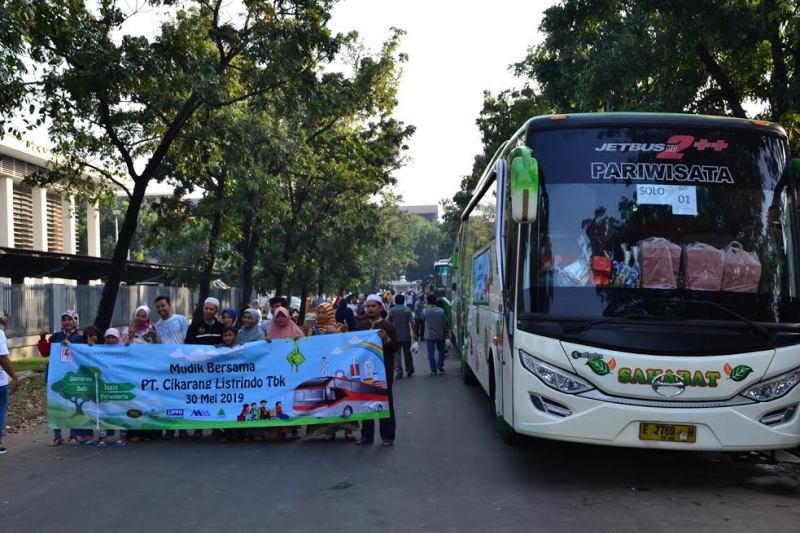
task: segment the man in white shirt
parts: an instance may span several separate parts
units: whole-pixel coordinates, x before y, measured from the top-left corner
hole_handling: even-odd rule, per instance
[[[18,385],[18,380],[11,364],[4,329],[7,325],[7,321],[4,317],[0,316],[0,454],[6,453],[6,448],[3,443],[3,438],[5,427],[8,404],[9,394],[13,394],[16,390]]]
[[[161,318],[154,325],[159,342],[163,344],[183,344],[189,325],[186,317],[179,315],[173,313],[169,297],[161,295],[155,298],[155,307],[158,314]]]

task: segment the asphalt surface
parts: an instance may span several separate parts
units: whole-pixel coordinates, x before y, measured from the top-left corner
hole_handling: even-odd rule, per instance
[[[658,532],[733,531],[800,532],[800,493],[797,465],[767,462],[763,457],[630,450],[531,440],[512,448],[501,441],[481,388],[463,386],[456,361],[448,360],[446,375],[429,376],[423,353],[416,355],[417,375],[396,382],[397,441],[393,448],[354,446],[348,442],[256,442],[220,444],[211,440],[132,443],[126,448],[50,448],[47,430],[7,438],[8,453],[0,457],[0,533],[89,531],[98,528],[117,532],[182,531],[399,531]]]

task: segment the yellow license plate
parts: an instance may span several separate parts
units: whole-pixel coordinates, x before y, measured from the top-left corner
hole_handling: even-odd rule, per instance
[[[696,426],[690,425],[682,425],[655,423],[640,423],[639,436],[640,440],[677,442],[696,443]]]

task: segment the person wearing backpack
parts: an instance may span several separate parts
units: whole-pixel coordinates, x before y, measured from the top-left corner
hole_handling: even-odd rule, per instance
[[[415,336],[413,332],[414,318],[413,312],[405,305],[405,297],[401,294],[397,294],[394,299],[395,305],[389,310],[388,319],[396,328],[398,347],[394,354],[395,377],[399,379],[403,378],[403,356],[405,361],[405,369],[406,375],[410,377],[414,374],[414,366],[411,351],[411,344]]]

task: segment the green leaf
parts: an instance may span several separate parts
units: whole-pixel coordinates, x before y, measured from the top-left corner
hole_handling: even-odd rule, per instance
[[[591,358],[593,359],[588,359],[586,363],[595,374],[602,376],[604,376],[610,373],[610,369],[608,363],[602,359],[596,358]]]
[[[730,379],[738,382],[744,380],[753,370],[752,368],[746,365],[738,365],[734,367],[730,375]]]

